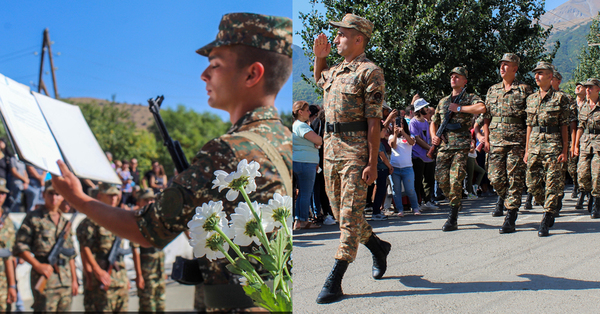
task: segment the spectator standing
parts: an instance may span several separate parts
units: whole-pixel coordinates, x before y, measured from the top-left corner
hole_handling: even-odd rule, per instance
[[[11,194],[14,198],[15,203],[12,207],[14,211],[19,211],[19,209],[22,204],[22,199],[24,195],[25,199],[25,210],[26,212],[30,211],[33,207],[34,201],[36,196],[34,191],[29,187],[30,180],[26,170],[26,165],[13,156],[10,161],[11,167],[10,171],[11,175],[9,182],[9,189],[11,192]]]
[[[148,183],[149,187],[153,189],[154,193],[157,194],[163,191],[166,187],[167,181],[168,183],[167,177],[164,171],[164,168],[160,165],[158,161],[154,161],[152,164],[152,170],[147,173]]]
[[[132,181],[136,184],[134,185],[140,185],[140,173],[138,169],[138,162],[136,158],[132,158],[129,163],[130,172],[132,177]]]
[[[42,188],[44,184],[47,172],[39,168],[28,165],[26,167],[28,175],[30,179],[30,183],[29,185],[31,190],[35,193],[34,200],[32,206],[33,207],[27,210],[30,211],[38,204],[42,204],[44,203],[42,195]]]
[[[333,216],[333,212],[325,189],[325,182],[323,168],[323,144],[318,150],[319,152],[319,168],[322,171],[317,171],[313,193],[314,198],[316,203],[318,202],[324,216],[323,224],[328,225],[333,225],[337,223]],[[325,126],[324,110],[320,110],[318,114],[316,119],[311,122],[311,127],[315,132],[319,136],[324,137]]]
[[[394,172],[394,169],[389,161],[389,157],[386,153],[386,148],[384,144],[380,140],[380,144],[378,154],[378,165],[377,163],[378,176],[376,182],[375,196],[373,203],[373,209],[372,220],[383,220],[387,219],[386,215],[381,213],[381,206],[385,198],[387,191],[387,180],[388,176]],[[385,139],[389,138],[390,134],[389,129],[382,124],[381,127],[381,138]]]
[[[394,198],[398,213],[400,217],[404,216],[402,202],[402,192],[401,187],[403,186],[412,208],[415,215],[420,215],[420,208],[415,189],[414,174],[411,155],[413,145],[415,145],[415,139],[411,135],[405,119],[400,118],[395,121],[401,125],[394,125],[393,134],[389,136],[389,144],[392,149],[392,153],[390,162],[393,167],[392,179],[394,188]]]
[[[318,148],[323,144],[322,138],[313,131],[307,123],[310,116],[309,104],[304,101],[298,101],[294,103],[292,113],[295,119],[292,129],[293,149],[293,165],[294,173],[298,179],[298,184],[299,192],[295,204],[295,219],[294,230],[319,228],[319,226],[308,221],[308,217],[311,197],[314,186],[315,178],[319,162]]]
[[[439,209],[431,202],[433,195],[435,166],[435,162],[426,155],[430,148],[431,138],[429,128],[429,123],[426,118],[431,116],[428,113],[428,107],[429,103],[422,98],[420,98],[414,101],[414,105],[415,113],[414,118],[410,119],[409,128],[410,133],[415,139],[416,144],[412,148],[412,161],[415,180],[415,188],[418,198],[420,198],[422,203],[421,208],[431,210]],[[426,184],[427,190],[425,190],[424,182]]]

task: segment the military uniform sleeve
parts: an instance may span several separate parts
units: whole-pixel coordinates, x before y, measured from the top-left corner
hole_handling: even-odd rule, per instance
[[[94,239],[95,229],[90,220],[86,217],[79,225],[76,230],[77,239],[79,243],[81,249],[84,247],[92,247],[96,244]]]
[[[484,121],[484,119],[492,119],[490,103],[489,100],[492,98],[490,97],[493,93],[493,87],[490,87],[486,95],[486,100],[484,103],[486,108],[486,112],[482,114],[478,117],[476,121],[478,125],[482,126]]]
[[[437,105],[434,115],[432,117],[432,123],[439,125],[441,124],[441,112],[443,107],[444,99],[443,99],[438,103],[438,107]]]
[[[472,94],[472,96],[471,100],[469,104],[472,105],[479,103],[483,103],[483,101],[480,96],[476,95],[477,94]]]
[[[376,68],[368,75],[365,87],[365,118],[375,118],[382,119],[382,106],[385,94],[385,83],[383,71],[379,68]]]
[[[68,259],[73,259],[77,257],[77,250],[75,250],[75,248],[73,240],[73,235],[72,226],[69,231],[68,235],[66,239],[64,247],[69,248],[73,248],[75,253],[74,255],[68,257]]]
[[[560,125],[567,125],[570,123],[571,119],[570,103],[569,99],[566,94],[563,93],[560,98],[560,104],[561,112],[559,121]]]
[[[11,219],[7,216],[0,232],[1,233],[0,240],[0,247],[12,250],[13,247],[15,242],[15,230],[14,225]]]
[[[533,126],[533,121],[534,115],[532,112],[535,110],[530,106],[534,105],[531,103],[535,100],[533,100],[533,95],[530,95],[526,100],[526,113],[527,111],[526,124],[528,126]]]
[[[586,110],[584,107],[588,105],[586,104],[584,104],[578,111],[578,128],[586,129],[587,127],[587,117]]]
[[[173,179],[173,185],[157,196],[156,202],[136,212],[138,227],[142,234],[154,247],[163,248],[174,239],[183,231],[187,229],[187,225],[195,213],[195,208],[212,200],[217,201],[225,198],[225,191],[219,195],[218,189],[212,189],[212,180],[214,180],[214,171],[219,170],[231,172],[236,170],[237,163],[231,149],[227,143],[219,139],[214,139],[206,144],[195,157],[190,167]],[[224,202],[225,207],[233,202]]]
[[[331,67],[327,69],[323,70],[319,79],[316,83],[319,88],[323,88],[324,85],[328,78],[331,71]]]
[[[20,228],[17,232],[15,240],[15,244],[13,248],[13,255],[17,256],[22,253],[26,251],[31,252],[31,247],[33,244],[34,234],[34,229],[32,223],[32,213],[28,213],[21,224]]]

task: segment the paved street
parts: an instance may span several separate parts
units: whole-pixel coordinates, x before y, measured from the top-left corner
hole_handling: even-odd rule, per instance
[[[334,262],[333,258],[339,242],[339,230],[337,225],[314,230],[303,230],[294,234],[294,313],[498,313],[597,313],[600,299],[600,220],[592,220],[586,210],[574,210],[575,200],[570,199],[571,187],[567,188],[563,210],[547,238],[538,238],[537,231],[543,212],[541,206],[534,206],[533,210],[521,210],[517,222],[517,233],[500,235],[498,231],[505,217],[491,217],[496,198],[489,197],[463,202],[464,209],[459,214],[459,231],[442,232],[441,228],[447,217],[449,207],[446,203],[437,211],[427,211],[421,216],[407,214],[402,218],[394,217],[384,221],[369,221],[378,235],[393,245],[388,259],[388,269],[383,279],[377,281],[371,278],[372,259],[369,251],[363,246],[359,249],[356,261],[349,266],[342,283],[345,299],[325,306],[316,304],[315,300]]]

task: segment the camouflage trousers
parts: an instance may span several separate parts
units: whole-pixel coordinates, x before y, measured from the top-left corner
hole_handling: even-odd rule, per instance
[[[575,187],[576,189],[578,186],[578,179],[577,172],[579,156],[571,156],[573,157],[569,157],[567,165],[568,172],[572,179]]]
[[[7,300],[8,296],[8,285],[4,265],[2,265],[2,271],[0,271],[0,312],[6,312],[8,308]],[[2,259],[4,260],[0,260],[0,263],[6,263],[8,259]]]
[[[367,191],[368,187],[365,181],[362,180],[362,173],[367,163],[359,160],[337,161],[326,160],[324,162],[324,170],[325,184],[327,193],[335,219],[339,222],[340,228],[340,244],[334,259],[345,260],[349,262],[353,262],[356,256],[359,243],[366,244],[372,233],[372,227],[366,222],[363,214],[366,204]]]
[[[492,146],[487,158],[487,171],[488,177],[493,187],[496,191],[498,195],[504,199],[504,204],[507,210],[519,209],[521,204],[522,194],[525,184],[525,177],[526,165],[523,159],[525,151],[523,146],[519,145],[513,145],[509,146]]]
[[[578,180],[580,189],[586,192],[591,192],[593,197],[600,197],[600,152],[595,152],[593,153],[584,153],[580,154],[577,172]]]
[[[84,290],[84,304],[85,312],[127,312],[129,299],[128,289],[125,287],[123,288],[110,288],[107,292],[103,289],[97,289],[92,291],[88,290]]]
[[[455,207],[460,206],[461,204],[463,188],[463,184],[466,174],[467,155],[470,149],[464,149],[462,150],[450,150],[440,151],[437,156],[436,161],[435,178],[444,194],[449,200],[450,206]]]
[[[139,312],[165,312],[166,292],[166,286],[164,276],[164,251],[159,251],[151,254],[140,253],[140,257],[142,276],[145,283],[144,289],[138,290],[139,304]]]
[[[72,299],[72,290],[70,286],[65,287],[49,288],[45,289],[43,294],[33,288],[35,286],[32,286],[32,292],[34,301],[32,305],[32,309],[36,312],[61,312],[70,311],[71,307]]]
[[[547,154],[528,154],[527,166],[526,183],[529,191],[533,196],[538,204],[543,204],[545,211],[555,214],[558,208],[559,202],[563,199],[564,193],[566,164],[557,161],[559,153],[549,153]]]

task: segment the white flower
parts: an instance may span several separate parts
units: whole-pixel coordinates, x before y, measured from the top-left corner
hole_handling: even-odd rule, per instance
[[[286,221],[285,222],[289,229],[291,230],[293,221],[292,214],[292,198],[288,196],[283,196],[279,193],[275,193],[269,203],[262,208],[263,214],[263,225],[266,232],[272,232],[275,227],[282,227],[282,222]]]
[[[234,201],[239,195],[239,190],[243,188],[248,195],[256,190],[255,178],[261,176],[259,170],[261,165],[254,161],[248,163],[246,158],[239,162],[236,171],[229,174],[222,170],[218,170],[213,173],[217,177],[212,181],[213,185],[213,189],[217,187],[219,188],[219,192],[226,188],[230,188],[226,195],[227,200]]]
[[[225,213],[223,209],[222,201],[215,202],[211,201],[208,204],[206,203],[201,206],[196,208],[196,213],[188,223],[188,227],[190,230],[190,237],[189,244],[193,247],[194,255],[197,258],[205,256],[210,260],[226,257],[218,248],[218,244],[222,246],[224,250],[229,250],[229,245],[216,230],[217,227],[222,230],[225,235],[231,238],[232,236]]]
[[[259,238],[255,235],[259,232],[259,226],[250,208],[247,203],[241,202],[235,210],[235,214],[231,214],[231,219],[230,226],[235,236],[233,242],[238,245],[243,246],[247,246],[254,242],[258,245],[261,245]],[[260,217],[260,206],[256,201],[251,204]]]
[[[229,248],[229,244],[220,236],[220,234],[214,231],[212,231],[201,235],[193,234],[192,233],[189,243],[193,248],[194,257],[199,258],[204,256],[208,259],[212,261],[220,258],[224,258],[226,256],[218,248],[218,244],[220,244],[226,252]]]

